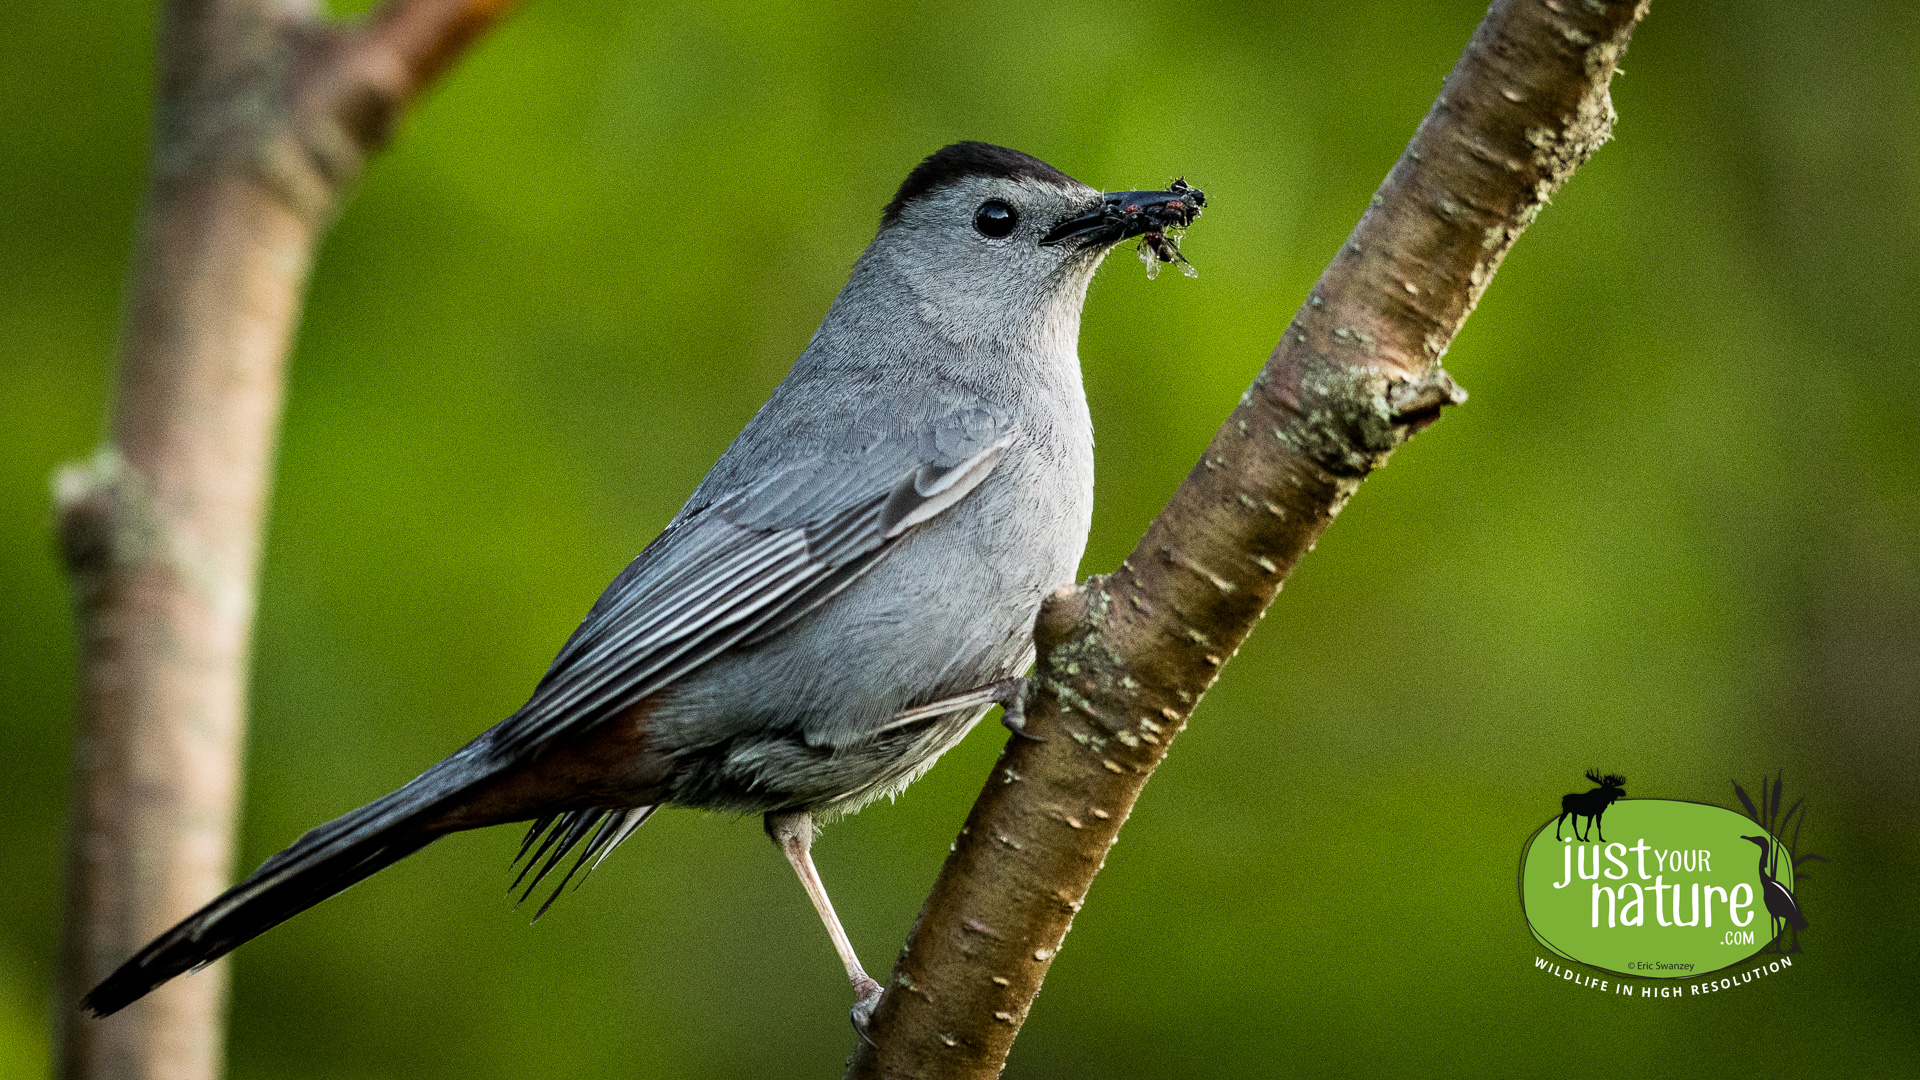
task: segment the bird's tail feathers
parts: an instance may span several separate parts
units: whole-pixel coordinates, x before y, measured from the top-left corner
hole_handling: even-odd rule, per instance
[[[210,964],[245,942],[430,844],[450,829],[434,821],[444,807],[488,778],[486,767],[456,754],[395,792],[309,831],[287,848],[269,858],[256,871],[149,944],[86,995],[80,1006],[97,1017],[113,1014],[178,974]]]

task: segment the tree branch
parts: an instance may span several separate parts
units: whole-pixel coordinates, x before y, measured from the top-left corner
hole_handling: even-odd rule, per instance
[[[88,462],[67,466],[55,478],[56,525],[73,586],[81,656],[67,907],[61,971],[61,1076],[202,1079],[219,1075],[223,978],[217,973],[175,981],[111,1019],[80,1020],[73,1010],[79,995],[150,938],[219,892],[228,876],[236,808],[255,582],[287,358],[315,248],[342,196],[408,103],[511,4],[498,0],[395,0],[363,26],[335,27],[297,0],[170,0],[163,13],[149,182],[135,249],[109,442]]]
[[[966,823],[905,946],[848,1077],[990,1077],[997,1076],[1071,922],[1142,788],[1199,701],[1274,598],[1281,584],[1371,470],[1463,395],[1439,362],[1508,250],[1557,188],[1607,139],[1614,118],[1607,87],[1648,0],[1495,0],[1412,141],[1231,415],[1120,570],[1054,594],[1036,628],[1040,651],[1026,721],[1045,741],[1010,739]]]
[[[402,101],[409,101],[434,80],[474,42],[516,6],[517,0],[390,0],[366,26],[367,47],[387,52],[405,73],[406,82]]]

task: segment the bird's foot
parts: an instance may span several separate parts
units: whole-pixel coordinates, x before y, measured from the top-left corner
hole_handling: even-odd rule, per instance
[[[1001,722],[1014,736],[1037,742],[1046,741],[1044,737],[1027,730],[1024,712],[1025,696],[1029,680],[1023,676],[1001,680],[993,686],[996,693],[995,701],[1003,707]]]
[[[857,1001],[850,1011],[850,1019],[862,1041],[872,1044],[868,1031],[872,1016],[883,994],[883,989],[878,983],[862,973],[853,980],[853,987],[857,996]]]

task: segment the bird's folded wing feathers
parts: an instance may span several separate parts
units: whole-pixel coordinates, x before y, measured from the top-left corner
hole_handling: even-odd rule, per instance
[[[564,647],[526,705],[482,737],[488,755],[518,757],[536,752],[556,737],[585,732],[730,648],[752,645],[775,635],[852,583],[916,528],[954,505],[987,478],[1012,442],[1012,434],[997,429],[941,455],[949,460],[925,460],[927,439],[912,433],[785,468],[750,486],[685,510],[611,585]]]

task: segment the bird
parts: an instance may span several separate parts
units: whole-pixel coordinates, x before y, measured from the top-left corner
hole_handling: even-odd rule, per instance
[[[396,791],[311,830],[129,959],[82,998],[81,1008],[104,1017],[452,832],[531,821],[518,858],[523,900],[572,853],[574,858],[541,912],[577,872],[595,866],[662,807],[763,814],[764,828],[798,876],[844,966],[856,999],[851,1018],[863,1033],[882,989],[862,968],[810,856],[817,827],[912,783],[998,703],[1013,734],[1025,734],[1020,701],[1035,652],[1032,626],[1045,596],[1073,580],[1091,524],[1094,439],[1077,350],[1082,307],[1095,270],[1112,247],[1135,235],[1159,258],[1205,205],[1204,193],[1177,180],[1164,189],[1104,193],[1023,152],[967,141],[939,149],[911,170],[881,214],[879,228],[797,361],[665,528],[620,572],[563,645],[525,704]]]
[[[1769,863],[1773,848],[1767,836],[1741,836],[1760,846],[1759,870],[1763,900],[1772,920],[1773,939],[1778,939],[1782,931],[1782,922],[1797,930],[1804,930],[1809,925],[1792,893],[1769,872]]]

